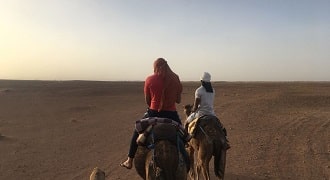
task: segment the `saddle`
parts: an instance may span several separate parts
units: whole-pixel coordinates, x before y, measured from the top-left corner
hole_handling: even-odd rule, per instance
[[[167,118],[151,117],[149,117],[136,121],[135,126],[136,131],[139,133],[139,138],[138,136],[137,143],[140,145],[144,145],[157,142],[161,140],[168,140],[176,145],[177,141],[177,136],[179,132],[179,135],[183,136],[187,133],[184,132],[184,128],[178,123],[177,122]]]
[[[222,129],[223,129],[224,133],[225,131],[225,130],[221,122],[220,122],[216,116],[204,115],[198,118],[196,118],[188,124],[188,133],[192,135],[194,135],[198,126],[199,125],[200,125],[201,120],[207,120],[216,122],[217,126]],[[225,134],[226,136],[226,133]]]
[[[194,134],[195,132],[195,130],[197,126],[196,127],[197,122],[199,119],[200,118],[196,118],[188,124],[188,133],[190,134]]]
[[[158,123],[169,123],[173,125],[174,126],[179,126],[181,125],[177,122],[173,120],[166,118],[152,117],[148,117],[136,121],[135,124],[135,128],[136,130],[139,134],[145,131],[149,126],[150,125],[154,125]]]

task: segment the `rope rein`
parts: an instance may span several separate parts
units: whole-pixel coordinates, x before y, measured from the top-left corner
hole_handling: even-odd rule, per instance
[[[202,132],[205,136],[209,144],[210,143],[213,141],[211,139],[205,131],[199,124],[198,126]]]

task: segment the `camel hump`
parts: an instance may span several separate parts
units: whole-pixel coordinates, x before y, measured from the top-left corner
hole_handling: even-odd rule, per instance
[[[198,120],[198,124],[201,126],[210,125],[214,125],[216,127],[220,127],[222,130],[223,126],[219,119],[215,116],[211,115],[203,115],[205,116],[201,116]]]
[[[157,142],[163,140],[168,140],[173,143],[176,144],[177,138],[177,127],[170,123],[158,123],[154,125],[152,132],[153,134],[154,142]]]

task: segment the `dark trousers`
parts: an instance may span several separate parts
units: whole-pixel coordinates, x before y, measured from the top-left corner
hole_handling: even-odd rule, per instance
[[[134,131],[131,139],[129,151],[128,156],[130,158],[134,158],[136,152],[138,147],[138,145],[136,141],[138,137],[139,134],[138,133],[134,128]]]
[[[178,114],[177,111],[160,111],[148,109],[147,112],[148,116],[146,117],[155,117],[166,118],[171,119],[177,122],[181,125],[182,124]]]

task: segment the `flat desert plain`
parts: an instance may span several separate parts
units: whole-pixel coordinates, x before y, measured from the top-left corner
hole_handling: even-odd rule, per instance
[[[140,179],[134,168],[130,170],[120,167],[119,163],[125,159],[127,154],[130,140],[135,121],[141,118],[146,108],[143,92],[143,82],[53,81],[18,81],[0,80],[0,180],[88,180],[93,168],[97,166],[106,172],[106,180],[123,180]],[[283,180],[330,180],[330,82],[212,82],[216,91],[215,110],[218,116],[227,129],[232,148],[227,151],[227,163],[225,176],[226,180],[262,180],[266,179]],[[183,105],[193,102],[194,90],[199,86],[199,82],[183,82],[183,90],[182,103],[177,106],[180,117],[184,120]],[[210,171],[214,180],[212,161]]]

